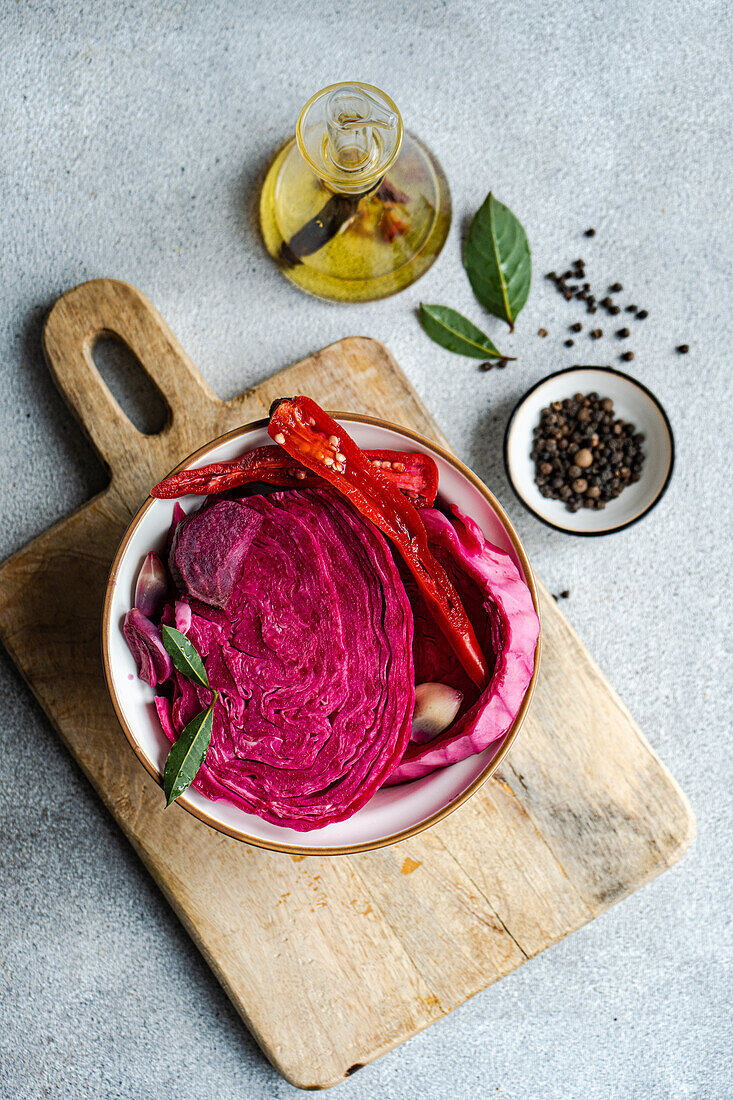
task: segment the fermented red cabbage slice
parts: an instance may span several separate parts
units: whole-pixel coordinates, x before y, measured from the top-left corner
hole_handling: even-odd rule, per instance
[[[407,595],[384,536],[330,490],[311,489],[218,502],[192,515],[179,527],[172,555],[185,589],[178,600],[189,605],[192,617],[186,634],[203,657],[211,687],[221,693],[215,707],[211,744],[193,786],[210,798],[223,798],[274,823],[305,832],[349,817],[369,800],[402,756],[409,736],[414,702],[413,619]],[[157,703],[164,733],[173,741],[192,717],[211,702],[211,694],[175,672],[172,705],[162,698]]]
[[[494,667],[488,686],[478,695],[424,612],[416,592],[410,592],[415,616],[415,662],[418,679],[450,683],[464,691],[468,706],[450,728],[426,744],[410,743],[398,768],[388,777],[387,786],[420,777],[482,751],[508,731],[519,711],[532,677],[540,624],[529,588],[510,555],[489,543],[476,523],[454,507],[452,520],[436,510],[421,511],[431,548],[453,579],[487,657],[494,651]]]

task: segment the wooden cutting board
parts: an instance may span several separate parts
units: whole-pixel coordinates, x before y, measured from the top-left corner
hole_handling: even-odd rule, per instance
[[[105,686],[100,655],[100,618],[107,571],[122,533],[153,483],[195,449],[226,430],[266,415],[273,398],[298,392],[310,394],[326,407],[376,414],[447,443],[384,345],[368,339],[349,337],[307,358],[229,402],[221,402],[208,388],[164,321],[140,292],[121,281],[96,280],[70,290],[54,306],[45,325],[44,350],[59,387],[110,470],[109,488],[0,566],[0,636],[51,720],[171,903],[268,1058],[290,1082],[305,1088],[329,1087],[418,1031],[647,882],[682,856],[694,833],[694,818],[684,796],[541,584],[544,639],[542,670],[531,710],[519,737],[497,774],[469,802],[431,830],[396,846],[350,857],[306,858],[263,851],[216,833],[178,807],[164,811],[162,793],[141,767],[118,726]],[[156,437],[139,434],[113,399],[91,359],[94,341],[111,332],[128,344],[164,396],[170,409],[167,425]]]

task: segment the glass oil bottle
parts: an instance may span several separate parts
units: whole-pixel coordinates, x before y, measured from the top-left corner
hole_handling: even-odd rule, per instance
[[[447,180],[436,158],[422,142],[404,130],[400,113],[391,98],[374,86],[362,83],[344,83],[323,88],[305,104],[298,119],[295,136],[277,154],[267,173],[260,197],[260,221],[266,248],[292,283],[317,296],[342,301],[364,301],[386,297],[410,285],[431,266],[444,245],[451,221],[451,202]]]

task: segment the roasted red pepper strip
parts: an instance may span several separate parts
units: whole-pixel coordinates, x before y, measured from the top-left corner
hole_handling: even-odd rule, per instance
[[[381,469],[371,462],[341,426],[308,397],[299,396],[280,402],[272,413],[268,430],[271,437],[294,458],[326,480],[391,540],[401,553],[437,623],[470,677],[481,689],[488,681],[488,666],[460,598],[445,571],[429,550],[425,528],[418,512]]]
[[[217,463],[172,475],[162,481],[151,490],[151,496],[168,499],[190,494],[210,495],[256,481],[283,487],[315,487],[322,481],[278,446],[267,446],[249,451],[239,459]],[[435,462],[427,454],[377,450],[363,453],[418,507],[429,507],[434,503],[438,486],[438,471]]]

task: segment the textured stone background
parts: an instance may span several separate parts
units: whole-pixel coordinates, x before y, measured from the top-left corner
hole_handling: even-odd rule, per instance
[[[730,444],[731,20],[719,0],[432,2],[259,4],[249,0],[7,3],[0,11],[0,264],[0,385],[1,557],[15,550],[104,486],[105,476],[49,380],[39,348],[42,318],[57,295],[86,278],[108,275],[129,279],[153,299],[214,388],[226,397],[340,336],[365,333],[386,341],[458,450],[509,506],[537,571],[554,591],[571,589],[563,608],[693,802],[700,826],[695,845],[677,868],[339,1088],[344,1098],[667,1098],[731,1096],[730,702],[723,685],[730,676]],[[267,1098],[297,1095],[264,1061],[190,941],[64,749],[4,654],[0,656],[2,714],[0,1084],[3,1096]],[[442,257],[420,285],[384,303],[347,307],[312,301],[287,284],[264,256],[252,220],[258,180],[273,148],[291,132],[300,106],[319,86],[346,77],[370,80],[392,93],[409,125],[431,143],[448,173],[455,203],[454,227]],[[677,437],[678,465],[669,493],[645,522],[607,539],[575,540],[541,527],[512,498],[501,466],[500,441],[508,411],[526,386],[573,361],[616,362],[614,341],[565,350],[563,329],[575,316],[540,274],[579,255],[600,283],[619,278],[650,319],[633,325],[634,371],[666,405]],[[536,279],[515,337],[489,319],[486,326],[519,361],[503,372],[484,373],[430,344],[413,317],[418,300],[446,302],[482,320],[460,265],[460,227],[491,187],[522,219],[533,245]],[[672,351],[684,339],[692,349],[685,359]],[[580,235],[589,224],[599,231],[591,243]]]

